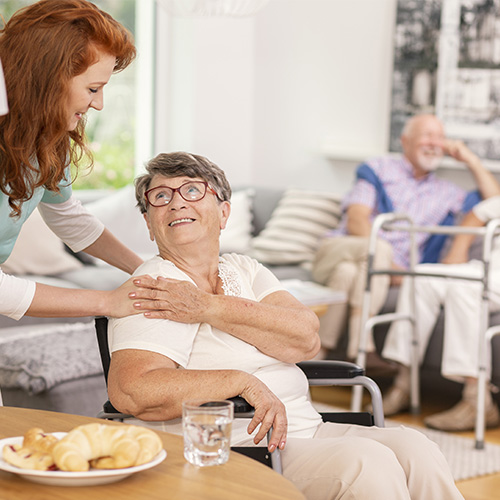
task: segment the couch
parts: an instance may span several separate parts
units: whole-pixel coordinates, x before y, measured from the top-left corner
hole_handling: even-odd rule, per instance
[[[0,345],[0,384],[5,405],[31,407],[93,416],[99,411],[101,403],[107,396],[93,326],[93,318],[22,318],[19,322],[0,316]],[[221,234],[221,251],[248,253],[261,261],[281,279],[311,280],[310,265],[321,235],[329,228],[335,227],[340,217],[340,195],[296,189],[277,189],[261,187],[242,187],[234,190],[232,201],[232,213],[227,227]],[[45,225],[36,211],[25,225],[11,257],[1,268],[7,272],[46,283],[68,287],[114,289],[127,279],[129,275],[84,255],[71,253]],[[145,223],[134,202],[133,187],[129,186],[95,200],[86,201],[87,208],[104,222],[121,240],[144,258],[155,254],[156,247],[149,239]],[[439,379],[443,321],[441,317],[436,326],[421,371],[424,378]],[[375,338],[378,350],[382,348],[387,327],[382,325],[375,329]],[[382,312],[394,310],[398,289],[392,289]],[[500,363],[494,363],[493,382],[500,386]],[[500,361],[500,337],[494,340],[493,358]],[[500,312],[491,316],[491,324],[500,324]],[[341,347],[331,357],[342,358],[344,354]],[[443,388],[449,389],[445,382]]]

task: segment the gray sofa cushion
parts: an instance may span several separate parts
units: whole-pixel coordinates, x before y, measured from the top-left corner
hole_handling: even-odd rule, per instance
[[[50,390],[35,394],[31,394],[20,388],[2,388],[2,394],[4,405],[17,407],[39,409],[93,417],[97,416],[98,412],[102,410],[102,405],[108,398],[105,380],[103,374],[84,377],[63,382],[54,387]]]
[[[290,265],[276,266],[266,265],[267,268],[271,270],[276,277],[281,280],[290,279],[298,279],[304,281],[312,281],[311,272],[307,269],[303,267],[295,265]]]
[[[52,324],[4,329],[0,341],[0,387],[11,388],[20,388],[31,394],[35,394],[48,390],[65,381],[101,374],[102,368],[93,321],[92,323]]]
[[[264,229],[265,225],[270,218],[272,214],[283,194],[284,190],[282,189],[269,188],[265,187],[253,188],[255,191],[252,210],[253,214],[253,235],[256,236]],[[244,186],[233,189],[236,191],[243,189],[249,189],[249,186]]]
[[[87,265],[80,269],[66,272],[56,276],[62,280],[71,282],[78,287],[86,289],[107,290],[113,290],[118,287],[130,278],[129,274],[111,266],[103,263],[98,265]]]
[[[327,192],[313,191],[301,189],[287,189],[284,193],[263,230],[252,240],[251,245],[250,255],[263,263],[277,265],[288,265],[311,264],[322,237],[330,230],[337,226],[341,212],[340,201],[337,196]]]

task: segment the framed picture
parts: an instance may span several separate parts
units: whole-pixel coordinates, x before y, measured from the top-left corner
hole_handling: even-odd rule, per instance
[[[443,121],[448,137],[462,140],[482,159],[500,161],[500,0],[398,0],[395,39],[390,141],[389,151],[401,151],[399,138],[404,124],[411,115],[424,112],[435,114]]]

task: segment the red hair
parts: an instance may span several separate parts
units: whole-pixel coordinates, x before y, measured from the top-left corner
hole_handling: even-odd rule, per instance
[[[99,53],[103,52],[117,57],[114,72],[121,71],[133,61],[136,53],[132,36],[124,27],[89,1],[83,0],[42,0],[16,12],[0,31],[0,59],[4,69],[10,113],[0,118],[0,190],[9,196],[9,204],[16,216],[20,214],[22,202],[32,198],[35,188],[42,186],[57,192],[59,183],[64,177],[64,171],[70,162],[77,166],[85,154],[92,158],[86,146],[84,133],[85,123],[81,120],[75,130],[68,131],[67,114],[66,108],[69,84],[72,78],[83,73],[99,59]]]

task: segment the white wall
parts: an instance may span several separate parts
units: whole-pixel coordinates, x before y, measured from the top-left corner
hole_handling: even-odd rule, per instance
[[[232,185],[252,183],[254,139],[253,135],[255,102],[254,93],[255,82],[254,27],[255,19],[234,19],[220,18],[198,19],[170,18],[166,30],[169,35],[165,41],[168,57],[167,69],[162,68],[166,76],[159,86],[160,92],[168,94],[163,108],[158,110],[157,128],[165,134],[157,136],[156,151],[186,150],[207,156],[225,170]]]
[[[162,107],[158,108],[156,150],[190,150],[210,157],[224,169],[233,185],[249,184],[304,187],[344,192],[352,182],[353,164],[328,160],[322,151],[325,144],[349,150],[377,153],[385,151],[388,137],[392,57],[392,40],[396,0],[272,0],[256,17],[191,19],[166,17],[158,31],[162,37],[161,60],[166,77],[159,85]]]
[[[302,187],[344,193],[352,184],[356,161],[332,160],[325,153],[326,148],[341,158],[356,156],[363,158],[385,152],[388,144],[393,47],[396,0],[272,0],[256,17],[190,19],[170,17],[163,12],[159,12],[160,62],[160,78],[158,82],[156,151],[188,150],[208,156],[225,170],[233,186],[248,184]],[[465,186],[470,180],[469,173],[445,170],[441,173]]]

